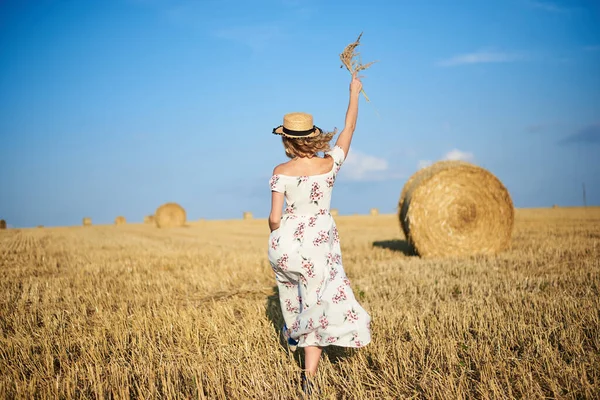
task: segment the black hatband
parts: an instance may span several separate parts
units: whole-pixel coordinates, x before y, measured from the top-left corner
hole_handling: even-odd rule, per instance
[[[273,130],[273,133],[278,133],[275,131],[281,127],[282,127],[283,134],[284,133],[288,135],[301,137],[306,136],[307,136],[315,132],[316,129],[320,129],[321,128],[317,128],[314,124],[312,129],[302,131],[298,131],[285,128],[284,126],[280,125]]]

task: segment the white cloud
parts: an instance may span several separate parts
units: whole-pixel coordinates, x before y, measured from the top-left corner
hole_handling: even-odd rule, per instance
[[[473,153],[459,150],[460,149],[452,149],[443,156],[443,157],[439,159],[440,161],[445,160],[460,161],[473,162],[475,158]],[[419,160],[418,165],[418,169],[422,169],[431,165],[435,162],[431,160]]]
[[[458,149],[452,149],[452,150],[445,154],[443,160],[458,160],[470,162],[474,160],[474,156],[473,153],[468,152],[464,152]]]
[[[515,53],[486,51],[476,52],[458,55],[452,57],[438,62],[436,65],[445,67],[462,65],[484,63],[491,63],[510,62],[518,60],[521,56]]]
[[[350,150],[346,159],[340,172],[340,176],[350,180],[360,181],[373,180],[381,180],[390,178],[388,161],[378,157],[365,154],[355,150]]]

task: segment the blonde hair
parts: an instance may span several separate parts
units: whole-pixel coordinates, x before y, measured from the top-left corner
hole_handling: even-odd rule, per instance
[[[290,138],[282,135],[282,140],[286,154],[289,158],[302,157],[313,157],[319,152],[326,152],[331,149],[330,142],[335,134],[337,133],[337,128],[333,132],[323,133],[317,136],[306,138]]]

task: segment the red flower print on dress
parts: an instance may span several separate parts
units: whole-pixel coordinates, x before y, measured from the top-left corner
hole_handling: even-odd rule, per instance
[[[320,189],[320,187],[318,183],[317,182],[313,182],[311,190],[310,197],[311,203],[318,205],[318,201],[323,198],[323,193]]]
[[[339,233],[337,229],[338,228],[334,226],[333,231],[333,237],[334,243],[339,243]]]
[[[355,309],[350,309],[344,314],[345,316],[345,321],[348,321],[352,323],[356,322],[358,319],[358,314],[353,310]]]
[[[307,287],[307,280],[305,276],[304,275],[300,275],[299,278],[300,281],[305,288]]]
[[[302,241],[304,236],[305,224],[304,222],[300,222],[297,227],[294,233],[294,239],[301,242]]]
[[[337,275],[338,273],[338,269],[336,267],[332,267],[330,270],[330,281],[333,281]]]
[[[302,257],[303,259],[302,263],[302,267],[306,274],[309,278],[314,278],[315,276],[314,270],[314,266],[313,262],[309,259]]]
[[[283,282],[283,284],[286,288],[290,289],[292,288],[296,288],[296,284],[293,283],[288,281],[284,281],[286,282]]]
[[[314,330],[314,323],[313,318],[309,318],[308,322],[307,320],[306,330]]]
[[[298,319],[296,319],[292,325],[290,329],[294,332],[300,329],[300,323]]]
[[[343,286],[339,286],[337,290],[337,293],[333,296],[332,300],[334,304],[338,304],[341,301],[347,300],[347,296],[345,291],[345,287]]]
[[[294,203],[286,205],[285,214],[294,214],[295,208],[296,210],[295,203]]]
[[[333,253],[329,252],[326,256],[326,262],[327,266],[332,266],[334,262],[334,257]]]
[[[322,342],[322,335],[321,335],[317,332],[315,332],[315,337],[319,343]]]
[[[351,284],[349,279],[346,275],[343,279],[343,281],[346,286],[350,286]]]
[[[328,337],[326,341],[328,344],[332,344],[337,342],[338,338],[336,337],[331,336],[329,337]]]
[[[276,186],[280,178],[278,175],[273,175],[270,179],[270,188],[271,190],[275,190],[276,188]]]
[[[336,264],[341,264],[341,254],[339,253],[335,253],[333,256],[333,262]]]
[[[286,299],[285,301],[286,307],[286,311],[289,312],[293,313],[297,313],[299,312],[299,308],[295,306],[293,306],[291,301],[290,299]]]
[[[287,270],[288,266],[288,260],[289,258],[287,254],[283,254],[278,260],[277,258],[277,265],[283,270]]]
[[[328,328],[329,322],[324,313],[319,319],[319,322],[321,326],[321,328],[326,329]]]
[[[322,230],[320,231],[319,232],[317,238],[316,237],[313,241],[313,245],[316,247],[328,241],[329,239],[329,235],[327,231]]]
[[[328,212],[328,210],[326,209],[319,209],[318,211],[318,215],[326,215]]]
[[[297,186],[300,186],[300,184],[305,182],[309,180],[308,176],[301,176],[297,178]]]
[[[328,188],[332,188],[334,184],[335,180],[336,179],[332,176],[328,176],[330,177],[326,178],[326,184]]]
[[[280,237],[275,237],[271,239],[271,248],[276,251],[279,243]]]
[[[337,161],[335,162],[334,163],[334,175],[336,175],[339,171],[341,167],[343,161]]]
[[[359,340],[355,340],[354,343],[356,347],[361,347],[363,346],[363,342]]]
[[[322,278],[317,287],[316,292],[318,297],[320,297],[320,295],[322,288],[324,281],[325,283],[325,278]]]
[[[309,219],[308,226],[311,227],[315,227],[317,219],[317,217],[315,216],[311,216]]]

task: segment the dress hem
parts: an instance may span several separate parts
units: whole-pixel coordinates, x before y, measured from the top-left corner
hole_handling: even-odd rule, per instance
[[[359,346],[349,344],[345,345],[338,343],[313,344],[308,344],[304,343],[302,344],[298,344],[297,347],[327,347],[332,346],[348,348],[362,348],[366,346],[371,343],[371,340],[369,340]]]

